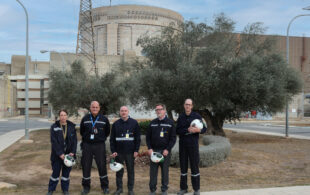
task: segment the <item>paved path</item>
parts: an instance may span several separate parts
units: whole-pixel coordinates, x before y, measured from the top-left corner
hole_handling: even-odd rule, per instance
[[[0,135],[2,135],[11,131],[22,129],[26,128],[25,127],[25,122],[23,118],[15,118],[11,119],[0,119]],[[29,123],[29,127],[30,129],[39,128],[49,128],[51,124],[47,119],[41,118],[30,118]]]
[[[224,124],[224,128],[226,129],[239,131],[244,132],[250,132],[261,134],[272,135],[281,136],[285,136],[285,126],[283,125],[279,125],[271,123],[272,122],[257,122],[245,123],[237,123],[236,125],[232,124]],[[296,138],[306,139],[310,139],[310,126],[306,126],[300,127],[302,126],[289,126],[289,137]]]
[[[236,190],[222,191],[218,191],[202,192],[201,195],[309,195],[310,193],[310,186],[294,186],[290,187],[282,187],[270,188],[250,189]],[[189,193],[185,195],[190,195],[193,193]]]

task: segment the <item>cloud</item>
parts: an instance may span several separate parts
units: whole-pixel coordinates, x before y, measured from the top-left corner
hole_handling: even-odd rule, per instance
[[[1,39],[5,40],[9,40],[17,38],[17,37],[12,35],[11,33],[5,32],[1,31],[3,32],[0,32],[0,40],[3,40]]]
[[[26,17],[21,15],[25,13],[22,13],[18,12],[10,6],[8,5],[1,5],[0,3],[0,24],[1,28],[3,27],[7,27],[8,24],[11,24],[8,26],[11,26],[22,17]]]
[[[310,14],[310,11],[302,11],[301,8],[308,6],[309,0],[303,0],[286,1],[280,0],[254,0],[250,1],[240,0],[156,0],[112,0],[112,5],[127,4],[145,5],[161,7],[175,11],[181,14],[185,20],[194,19],[195,23],[207,20],[209,24],[213,19],[213,15],[223,12],[230,17],[236,22],[236,30],[241,31],[247,24],[255,22],[263,22],[268,29],[267,34],[278,34],[285,35],[288,22],[295,16],[302,13]],[[31,57],[41,58],[42,54],[38,53],[42,49],[46,49],[60,51],[74,51],[76,46],[76,40],[79,6],[80,0],[54,0],[50,1],[46,0],[25,0],[23,2],[28,10],[29,16],[30,54],[35,55]],[[0,61],[7,58],[9,63],[12,54],[23,54],[25,46],[25,15],[22,8],[13,0],[1,0],[0,5]],[[309,37],[310,33],[309,22],[310,17],[303,17],[296,20],[291,27],[291,34],[301,36],[304,34]],[[94,7],[99,6],[108,6],[111,1],[92,0]]]
[[[77,34],[77,28],[76,30],[72,29],[42,29],[41,32],[46,33],[50,33],[65,34]]]
[[[276,1],[262,1],[255,6],[246,9],[238,10],[231,11],[230,15],[237,24],[239,26],[239,30],[245,26],[250,23],[259,22],[263,22],[265,26],[269,29],[267,32],[273,34],[284,34],[287,26],[292,17],[296,15],[296,13],[300,13],[301,8],[294,5],[290,5],[286,10],[282,7],[283,5]]]

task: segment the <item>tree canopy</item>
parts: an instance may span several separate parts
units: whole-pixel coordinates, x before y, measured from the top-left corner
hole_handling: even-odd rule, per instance
[[[238,120],[243,112],[254,110],[271,113],[282,111],[285,105],[286,99],[290,100],[292,96],[301,90],[302,82],[297,71],[287,64],[282,55],[274,49],[275,41],[263,35],[265,29],[260,23],[248,24],[242,33],[234,33],[234,22],[223,14],[218,14],[212,24],[188,22],[177,28],[171,26],[164,29],[160,36],[154,37],[146,36],[139,39],[137,44],[141,46],[146,57],[144,61],[136,61],[127,67],[132,67],[126,83],[131,88],[129,98],[132,103],[144,102],[146,108],[150,108],[159,102],[166,104],[170,118],[172,110],[178,113],[183,112],[183,103],[186,98],[192,98],[194,102],[194,109],[199,112],[207,122],[209,130],[214,134],[225,135],[222,127],[225,120],[233,121]]]
[[[124,91],[121,84],[119,84],[115,73],[107,73],[101,76],[97,76],[87,73],[80,61],[76,61],[72,63],[70,71],[61,71],[56,69],[52,70],[49,74],[50,82],[50,86],[48,94],[48,101],[52,104],[53,108],[56,112],[60,109],[67,109],[70,115],[76,114],[77,116],[79,108],[84,108],[89,109],[91,101],[95,100],[99,102],[101,106],[102,111],[107,114],[116,112],[122,104],[124,100]]]

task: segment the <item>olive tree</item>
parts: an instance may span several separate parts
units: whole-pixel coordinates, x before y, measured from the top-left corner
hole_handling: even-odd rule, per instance
[[[286,101],[301,90],[302,81],[297,71],[287,64],[281,54],[274,47],[276,41],[262,35],[265,30],[261,23],[248,24],[242,33],[234,33],[235,23],[223,14],[219,14],[214,19],[213,24],[186,22],[179,27],[169,26],[163,30],[160,36],[155,37],[145,36],[139,39],[137,44],[141,46],[146,60],[137,60],[126,65],[128,71],[126,85],[129,98],[133,104],[143,102],[146,108],[150,108],[159,102],[166,104],[169,116],[172,117],[172,111],[179,113],[183,111],[183,103],[186,98],[192,98],[194,102],[194,109],[200,113],[207,123],[210,133],[224,136],[223,126],[224,120],[233,121],[239,120],[242,113],[251,110],[256,110],[262,112],[274,113],[283,110]]]
[[[81,61],[76,61],[72,63],[70,71],[62,71],[55,69],[49,73],[49,79],[50,86],[48,94],[48,100],[52,105],[55,111],[64,108],[68,110],[69,114],[78,114],[78,108],[85,108],[89,110],[90,102],[94,100],[98,101],[102,107],[102,111],[107,114],[115,113],[124,102],[124,91],[122,85],[120,85],[115,73],[112,72],[99,76],[92,75],[87,73],[82,64]]]

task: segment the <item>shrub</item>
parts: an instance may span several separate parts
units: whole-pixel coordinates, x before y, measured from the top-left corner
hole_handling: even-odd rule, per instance
[[[141,133],[141,135],[146,135],[147,130],[151,122],[152,121],[149,120],[140,122],[139,123]]]
[[[203,136],[202,140],[204,145],[199,147],[200,163],[199,162],[200,167],[209,167],[219,163],[225,160],[230,154],[231,150],[231,146],[229,140],[226,138],[221,136],[217,136],[205,135],[207,136]],[[178,167],[180,166],[179,161],[179,144],[178,139],[174,147],[172,148],[171,153],[172,153],[171,157],[171,161],[170,165],[173,165]]]

